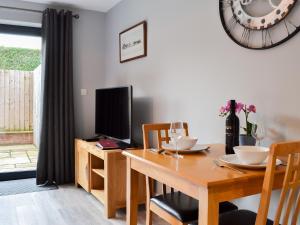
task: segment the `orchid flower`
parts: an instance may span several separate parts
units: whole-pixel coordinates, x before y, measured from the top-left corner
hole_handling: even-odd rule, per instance
[[[247,135],[251,135],[251,130],[253,125],[256,125],[249,122],[248,119],[250,113],[256,113],[256,106],[252,104],[247,106],[247,105],[240,102],[236,103],[236,113],[238,114],[242,111],[244,112],[246,121],[246,126],[244,127],[243,128]],[[230,106],[231,102],[229,101],[227,101],[226,105],[221,107],[219,116],[224,117],[230,112]]]

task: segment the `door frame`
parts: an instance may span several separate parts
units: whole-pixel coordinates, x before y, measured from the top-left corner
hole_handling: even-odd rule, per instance
[[[42,29],[38,27],[21,26],[17,25],[1,24],[0,25],[0,33],[7,34],[23,35],[28,36],[37,36],[41,37],[42,35]],[[16,180],[20,179],[35,178],[36,176],[36,170],[30,170],[26,171],[6,172],[0,173],[0,181]]]
[[[28,171],[24,171],[10,172],[6,172],[0,173],[0,181],[19,180],[17,179],[21,179],[34,178],[36,177],[36,170],[32,170]]]
[[[9,34],[23,35],[30,36],[41,36],[42,34],[42,29],[38,27],[32,27],[24,26],[14,25],[4,24],[0,24],[0,33]]]

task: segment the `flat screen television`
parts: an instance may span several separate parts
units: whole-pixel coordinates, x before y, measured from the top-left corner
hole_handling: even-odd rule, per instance
[[[116,139],[130,144],[132,143],[132,86],[125,87],[120,87],[101,89],[97,89],[96,92],[95,120],[95,133],[98,135]]]

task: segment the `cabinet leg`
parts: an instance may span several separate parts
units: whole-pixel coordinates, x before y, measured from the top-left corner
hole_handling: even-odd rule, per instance
[[[146,210],[146,225],[152,225],[152,213],[150,209],[148,207]]]
[[[108,204],[108,206],[106,206],[105,213],[107,218],[115,218],[116,214],[116,209],[112,207],[111,208]]]

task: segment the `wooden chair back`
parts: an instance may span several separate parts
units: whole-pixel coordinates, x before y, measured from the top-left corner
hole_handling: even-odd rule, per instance
[[[143,137],[144,149],[149,149],[150,147],[150,142],[149,140],[150,132],[155,132],[158,146],[158,149],[162,149],[162,143],[164,142],[169,143],[170,140],[169,133],[170,128],[171,124],[169,123],[158,123],[156,124],[143,124],[142,128],[143,130]],[[148,177],[146,177],[147,189],[147,196],[151,197],[153,194],[153,181]],[[185,135],[187,136],[189,135],[188,130],[188,124],[183,122],[183,126],[185,131]],[[167,188],[165,184],[162,185],[163,190],[163,194],[167,194]],[[171,192],[175,192],[173,188],[171,188]]]
[[[170,123],[159,123],[155,124],[143,124],[142,130],[143,128],[143,137],[144,149],[149,149],[150,145],[149,136],[150,132],[156,132],[157,141],[158,147],[160,150],[162,147],[162,143],[164,142],[169,143],[170,139],[169,135]],[[187,135],[188,137],[188,125],[189,124],[185,123],[183,124],[184,128],[186,137]]]
[[[270,202],[274,180],[274,175],[276,168],[276,160],[280,157],[286,157],[288,158],[286,170],[282,188],[278,206],[275,217],[273,225],[279,225],[280,221],[282,225],[288,225],[290,220],[290,225],[296,225],[300,211],[300,146],[300,142],[286,142],[282,143],[273,144],[270,151],[268,163],[264,180],[262,193],[258,212],[255,225],[265,225],[267,220]]]

